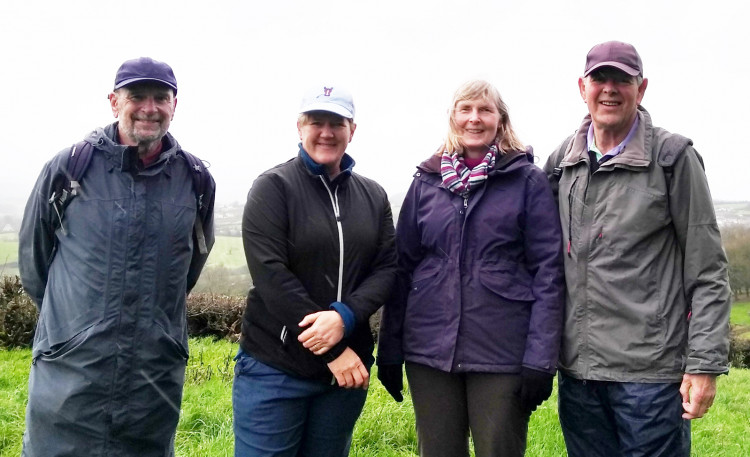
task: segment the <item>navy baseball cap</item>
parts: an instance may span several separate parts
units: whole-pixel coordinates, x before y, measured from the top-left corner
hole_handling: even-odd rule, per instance
[[[115,81],[114,90],[121,88],[130,84],[142,81],[155,81],[171,87],[176,95],[177,91],[177,83],[172,69],[168,64],[146,57],[142,57],[137,59],[128,60],[121,65],[116,74]]]
[[[617,68],[631,76],[643,76],[643,67],[641,59],[637,51],[631,44],[615,41],[611,41],[595,45],[589,52],[587,56],[585,70],[583,76],[587,76],[596,69],[606,66]]]

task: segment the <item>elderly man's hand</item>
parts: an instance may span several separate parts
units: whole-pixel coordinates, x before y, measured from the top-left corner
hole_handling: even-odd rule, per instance
[[[690,420],[700,418],[705,414],[713,403],[716,393],[716,374],[684,374],[680,390],[682,396],[684,413],[681,418]]]

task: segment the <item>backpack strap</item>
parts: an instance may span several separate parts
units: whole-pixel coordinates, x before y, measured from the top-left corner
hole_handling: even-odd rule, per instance
[[[670,134],[662,144],[657,157],[657,163],[662,169],[665,178],[667,205],[671,212],[670,190],[673,172],[673,167],[677,160],[683,153],[687,147],[693,144],[692,140],[681,135],[677,134]],[[702,168],[704,168],[704,164],[701,156],[696,153]]]
[[[84,140],[71,146],[70,152],[67,155],[67,161],[63,166],[60,173],[52,179],[52,192],[49,201],[55,212],[57,217],[54,229],[56,229],[58,223],[64,235],[63,217],[65,209],[70,203],[73,197],[79,194],[80,188],[80,182],[91,161],[93,155],[94,147],[90,142]]]
[[[556,202],[558,197],[559,189],[559,183],[562,173],[562,167],[560,166],[567,150],[575,135],[575,133],[567,137],[550,156],[547,163],[546,169],[551,166],[551,171],[548,175],[548,180]]]
[[[664,168],[668,168],[672,167],[681,154],[688,146],[693,144],[692,140],[679,134],[672,134],[663,142],[657,158],[657,163]],[[702,166],[704,165],[701,157],[700,161]]]
[[[667,196],[671,185],[671,180],[673,172],[673,165],[681,155],[687,147],[693,144],[692,140],[679,134],[670,134],[662,144],[657,157],[657,164],[662,167],[667,185]],[[698,155],[701,166],[704,168],[702,157]]]
[[[186,151],[182,150],[180,151],[187,161],[192,173],[193,187],[196,194],[197,209],[196,214],[196,219],[194,223],[194,230],[200,254],[207,254],[208,252],[203,226],[208,214],[209,209],[207,202],[210,201],[210,195],[208,195],[211,191],[210,178],[205,165],[202,160]]]

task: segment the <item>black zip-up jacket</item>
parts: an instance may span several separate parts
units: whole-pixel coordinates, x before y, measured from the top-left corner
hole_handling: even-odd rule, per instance
[[[380,185],[351,171],[355,161],[345,154],[341,164],[342,171],[333,181],[329,180],[323,168],[313,162],[301,146],[298,157],[265,172],[257,178],[250,189],[244,211],[242,229],[245,254],[253,281],[248,296],[242,323],[241,348],[257,360],[294,376],[331,382],[334,377],[326,365],[350,346],[364,362],[372,361],[373,341],[368,319],[386,300],[395,281],[396,263],[392,214],[386,193]],[[330,309],[335,302],[341,302],[353,314],[355,324],[341,341],[324,355],[316,356],[296,339],[303,329],[297,325],[307,314]]]

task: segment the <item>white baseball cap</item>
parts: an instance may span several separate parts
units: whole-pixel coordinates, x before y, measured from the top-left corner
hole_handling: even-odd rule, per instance
[[[328,111],[350,119],[354,119],[355,110],[351,94],[345,89],[339,86],[327,85],[322,85],[311,89],[307,92],[302,101],[299,113],[305,113],[313,111]]]

